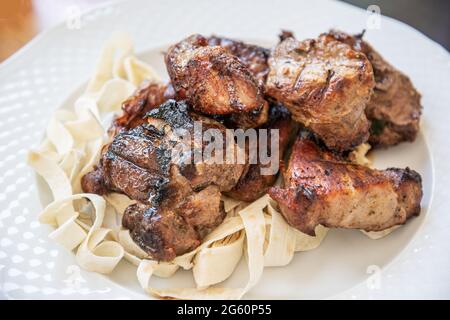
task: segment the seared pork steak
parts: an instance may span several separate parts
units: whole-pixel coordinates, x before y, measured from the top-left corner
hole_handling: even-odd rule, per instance
[[[251,64],[247,65],[240,60],[232,51],[230,47],[224,47],[209,44],[208,39],[200,35],[192,35],[169,48],[165,57],[166,67],[178,99],[186,99],[196,111],[209,115],[229,115],[241,128],[256,127],[264,123],[267,119],[268,104],[264,99],[263,84],[255,76],[249,68]]]
[[[365,54],[372,65],[374,72],[376,82],[373,95],[367,105],[365,113],[371,123],[371,129],[369,143],[374,146],[385,147],[397,144],[404,141],[414,141],[419,130],[419,124],[422,106],[420,102],[421,96],[415,88],[409,78],[403,73],[390,64],[362,38],[362,34],[353,36],[337,31],[331,31],[330,35],[340,41],[348,44],[356,50]]]
[[[320,137],[330,149],[341,151],[351,149],[367,140],[369,136],[369,124],[364,112],[375,84],[372,66],[364,54],[354,50],[348,45],[339,41],[328,35],[324,34],[315,39],[299,41],[291,36],[287,37],[276,46],[269,60],[270,70],[266,85],[266,94],[276,100],[284,104],[290,111],[294,119],[306,126]]]
[[[244,42],[227,38],[215,36],[214,35],[207,38],[209,46],[219,46],[223,48],[228,52],[233,55],[239,58],[239,59],[250,71],[261,84],[265,83],[269,70],[268,63],[268,59],[270,54],[270,50],[259,46],[245,43]]]
[[[422,195],[422,186],[420,174],[408,168],[404,169],[391,168],[384,170],[371,169],[367,167],[353,164],[320,146],[307,135],[299,135],[294,145],[288,167],[284,174],[284,187],[272,187],[269,191],[270,196],[277,201],[284,217],[290,224],[306,234],[314,235],[315,226],[320,224],[327,227],[361,229],[368,231],[381,231],[397,225],[404,224],[409,218],[419,215]]]
[[[174,161],[172,151],[178,144],[188,144],[187,153],[197,147],[202,151],[205,145],[196,146],[192,140],[182,140],[174,132],[181,129],[193,134],[194,121],[200,121],[203,131],[213,128],[225,133],[225,127],[216,121],[190,112],[186,103],[169,100],[158,108],[152,110],[147,114],[148,118],[147,123],[130,130],[119,133],[104,151],[99,164],[95,170],[85,175],[82,179],[83,191],[103,194],[111,191],[120,192],[140,202],[127,208],[123,218],[124,227],[129,228],[133,239],[154,259],[167,261],[198,246],[207,233],[222,222],[224,214],[220,201],[220,192],[232,189],[246,169],[246,164],[209,163],[205,160],[199,163]],[[236,145],[236,150],[240,147]]]

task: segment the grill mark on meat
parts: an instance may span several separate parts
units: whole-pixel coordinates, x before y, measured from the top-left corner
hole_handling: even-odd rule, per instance
[[[366,108],[365,113],[371,124],[369,143],[375,147],[385,147],[393,145],[406,141],[414,141],[419,130],[419,123],[422,107],[420,101],[421,97],[408,77],[388,63],[385,59],[366,42],[362,39],[364,32],[358,35],[352,36],[340,31],[333,30],[328,33],[337,40],[352,46],[356,50],[367,56],[373,68],[375,79],[375,86],[373,94]]]
[[[157,205],[163,197],[163,192],[169,181],[165,174],[143,168],[108,150],[102,160],[102,164],[103,172],[108,172],[104,177],[105,185],[111,190],[124,193],[131,198],[137,200]]]
[[[208,44],[211,46],[219,46],[225,49],[229,53],[237,57],[250,71],[259,82],[264,84],[269,70],[267,61],[270,54],[270,50],[256,45],[249,44],[239,41],[227,38],[217,36],[213,35],[213,36],[208,37]]]
[[[134,162],[137,165],[145,169],[151,170],[163,174],[167,174],[171,155],[167,153],[168,149],[170,152],[170,147],[164,139],[164,133],[160,131],[151,125],[143,125],[129,131],[120,133],[120,138],[114,139],[109,148],[109,152],[120,155],[123,159]]]
[[[163,120],[172,128],[177,129],[184,128],[182,129],[190,130],[193,126],[193,121],[192,117],[188,113],[188,105],[183,101],[168,100],[165,104],[163,108],[159,108],[149,111],[145,117],[158,119]]]
[[[266,94],[272,98],[286,105],[292,114],[293,119],[303,124],[313,131],[324,141],[328,148],[341,152],[351,149],[367,140],[369,136],[369,124],[364,113],[366,105],[370,98],[375,83],[371,65],[365,55],[355,51],[348,45],[337,40],[330,36],[323,34],[316,39],[299,41],[292,37],[288,37],[278,44],[269,60],[270,70],[266,85]]]
[[[177,215],[172,212],[161,212],[157,208],[147,206],[140,204],[135,204],[128,207],[124,213],[122,223],[124,227],[130,230],[130,235],[136,243],[154,259],[161,260],[171,261],[179,254],[190,251],[196,248],[200,243],[198,236],[193,227],[187,224],[180,215]],[[170,246],[167,245],[169,241],[176,245]],[[168,234],[172,238],[168,240]]]
[[[271,187],[268,192],[273,199],[277,201],[281,211],[288,223],[305,233],[313,235],[315,227],[319,224],[329,227],[340,228],[354,228],[369,231],[381,231],[396,225],[404,224],[410,217],[417,216],[420,212],[420,203],[422,196],[422,184],[420,174],[410,169],[391,168],[384,170],[377,170],[349,163],[339,156],[316,145],[309,134],[301,134],[297,139],[292,150],[288,167],[284,174],[284,187]]]
[[[269,70],[267,60],[270,54],[270,50],[262,47],[227,38],[217,36],[213,35],[201,41],[202,46],[219,46],[224,49],[227,53],[236,57],[248,70],[258,82],[253,83],[263,90],[267,75]],[[223,115],[207,114],[211,117],[225,124],[230,128],[250,128],[259,127],[267,121],[269,107],[266,101],[262,101],[262,105],[248,112],[239,111],[244,106],[240,103],[239,94],[236,89],[239,85],[233,77],[233,68],[223,68],[213,67],[217,71],[220,79],[227,83],[227,88],[230,104],[235,109],[239,112],[234,112],[229,115]],[[208,94],[207,89],[201,86],[195,91],[199,94]],[[180,89],[178,96],[182,99],[186,99],[186,94]],[[201,67],[195,60],[194,65]],[[213,66],[224,64],[214,63]],[[245,67],[241,71],[246,73]],[[211,57],[217,60],[219,58]]]
[[[184,101],[169,100],[157,108],[147,113],[147,123],[116,135],[110,144],[104,148],[99,165],[95,169],[82,178],[82,187],[84,192],[94,192],[102,194],[112,191],[123,193],[139,202],[128,207],[124,213],[122,225],[130,230],[130,234],[134,241],[154,259],[168,261],[195,248],[209,232],[223,221],[225,215],[220,199],[222,190],[227,192],[235,185],[247,165],[208,164],[204,163],[179,164],[172,161],[171,152],[176,143],[190,143],[177,140],[177,136],[172,134],[174,130],[183,129],[192,133],[194,120],[202,121],[203,129],[216,128],[225,133],[225,127],[216,121],[193,113]]]
[[[260,110],[264,104],[262,84],[249,69],[237,56],[233,55],[230,46],[225,47],[208,45],[208,39],[199,35],[193,35],[170,47],[165,57],[167,69],[175,90],[179,98],[186,99],[196,111],[210,115],[229,115],[239,113],[247,113],[254,110]],[[212,39],[211,43],[222,43],[217,39]],[[258,121],[253,127],[262,124]],[[264,120],[260,117],[259,121]]]

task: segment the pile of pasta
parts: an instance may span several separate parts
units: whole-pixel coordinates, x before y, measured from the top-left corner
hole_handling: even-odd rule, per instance
[[[39,222],[55,226],[49,237],[69,250],[75,251],[78,264],[86,270],[106,274],[112,272],[121,260],[125,259],[137,267],[137,277],[143,289],[155,296],[186,299],[239,299],[255,285],[262,276],[264,267],[284,266],[290,263],[295,252],[311,250],[317,248],[329,230],[322,226],[316,227],[316,237],[305,235],[287,224],[278,210],[276,204],[267,195],[250,204],[223,197],[224,207],[227,215],[223,223],[208,235],[200,246],[193,251],[177,257],[172,262],[160,262],[152,260],[131,238],[129,232],[120,225],[124,209],[133,202],[123,194],[113,193],[103,197],[95,194],[83,193],[80,185],[81,177],[92,169],[99,160],[102,146],[112,140],[106,131],[113,116],[121,113],[121,104],[145,81],[159,83],[160,79],[151,67],[134,56],[132,42],[126,34],[117,34],[106,43],[103,49],[94,74],[83,94],[74,103],[73,109],[56,111],[47,128],[45,138],[39,148],[30,152],[28,156],[28,164],[48,183],[53,199],[39,215]],[[192,271],[196,288],[180,288],[158,289],[152,286],[153,277],[171,277],[180,268]],[[224,288],[219,285],[232,274],[244,256],[249,270],[247,282],[238,288]]]

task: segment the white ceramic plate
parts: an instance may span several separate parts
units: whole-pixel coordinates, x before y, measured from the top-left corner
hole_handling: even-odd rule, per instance
[[[217,34],[270,45],[277,43],[277,35],[282,28],[293,30],[298,38],[313,37],[331,28],[338,28],[354,34],[371,25],[380,28],[367,30],[366,38],[389,61],[408,74],[422,95],[424,110],[421,133],[413,144],[406,144],[374,153],[375,165],[381,168],[390,166],[411,167],[420,172],[425,183],[422,214],[386,238],[375,241],[354,230],[332,230],[319,248],[310,252],[297,254],[289,266],[281,268],[266,268],[262,280],[245,298],[288,299],[311,298],[450,298],[450,215],[448,211],[450,185],[449,100],[450,59],[447,51],[410,27],[388,18],[380,17],[379,24],[364,11],[339,2],[317,1],[286,1],[282,4],[269,1],[147,1],[136,0],[101,7],[81,16],[79,29],[67,28],[78,23],[61,24],[42,34],[0,66],[0,298],[85,298],[89,299],[118,298],[149,298],[141,291],[135,276],[135,268],[124,262],[109,277],[82,271],[76,265],[74,256],[48,239],[49,227],[40,225],[36,220],[41,207],[34,175],[24,162],[27,151],[39,143],[52,113],[56,109],[67,105],[91,74],[102,44],[115,31],[125,31],[131,33],[141,57],[155,66],[159,72],[165,72],[160,49],[192,33]],[[173,279],[160,281],[161,285],[190,285],[192,280],[189,272],[179,272]],[[227,284],[237,284],[247,276],[242,264]]]

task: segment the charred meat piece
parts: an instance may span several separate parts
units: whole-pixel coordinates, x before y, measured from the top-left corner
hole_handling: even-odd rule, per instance
[[[230,191],[225,194],[234,199],[242,201],[251,202],[259,198],[267,192],[268,188],[274,184],[278,175],[278,171],[272,174],[263,174],[262,169],[270,167],[271,163],[262,164],[258,157],[258,163],[250,165],[246,174],[242,175],[235,187]],[[272,134],[271,129],[278,130],[277,158],[277,160],[280,165],[283,161],[284,155],[291,139],[295,135],[296,129],[295,123],[291,119],[289,111],[282,104],[273,104],[270,109],[269,122],[260,129],[268,129],[268,139],[267,144],[269,154],[273,155],[271,140],[272,138]]]
[[[198,246],[207,233],[222,222],[224,215],[220,202],[221,191],[230,191],[247,168],[246,164],[211,163],[204,153],[201,163],[194,162],[194,152],[203,150],[208,145],[205,141],[196,142],[194,137],[196,124],[201,123],[201,134],[210,129],[216,129],[219,134],[225,134],[225,126],[213,120],[188,111],[187,103],[170,100],[148,113],[148,122],[133,129],[119,133],[104,150],[100,163],[94,170],[82,177],[82,187],[84,192],[91,192],[102,194],[112,191],[120,192],[140,202],[127,208],[123,218],[123,225],[131,231],[131,236],[152,258],[167,261]],[[210,156],[216,156],[213,151]],[[237,144],[233,149],[238,150]]]
[[[320,224],[327,227],[361,229],[368,231],[380,231],[397,225],[404,224],[410,217],[419,215],[422,192],[421,178],[418,173],[408,168],[404,169],[391,168],[384,170],[375,170],[364,166],[352,164],[319,146],[307,136],[299,136],[294,145],[287,170],[284,174],[284,187],[272,187],[269,191],[270,196],[278,202],[281,211],[288,223],[306,234],[313,235],[316,226]]]
[[[208,38],[208,44],[211,46],[219,46],[225,49],[229,53],[239,58],[239,59],[250,71],[261,84],[265,83],[269,70],[268,63],[268,59],[270,54],[270,50],[256,45],[249,44],[239,41],[227,38],[217,36],[213,35]]]
[[[174,164],[178,166],[181,174],[187,178],[195,191],[211,184],[217,185],[221,191],[228,191],[233,188],[246,168],[246,164],[208,162],[205,157],[200,161],[195,162],[195,152],[202,152],[207,145],[207,141],[198,142],[194,137],[194,121],[201,125],[202,134],[209,129],[216,129],[224,136],[223,141],[226,142],[224,126],[216,121],[188,111],[187,103],[170,100],[148,113],[148,122],[131,130],[122,132],[115,137],[110,145],[105,148],[97,169],[82,178],[83,191],[103,194],[106,190],[125,193],[129,197],[136,200],[147,202],[156,195],[155,191],[168,182],[169,167]],[[237,143],[234,147],[237,153],[239,147]],[[215,152],[208,156],[215,157]],[[227,152],[223,149],[224,158]]]
[[[198,189],[210,184],[214,184],[218,186],[221,191],[229,191],[237,182],[240,177],[247,169],[248,165],[245,163],[240,164],[236,159],[230,163],[226,163],[226,158],[227,152],[233,152],[232,154],[235,158],[239,152],[240,146],[233,142],[227,144],[226,133],[226,127],[213,119],[189,111],[186,103],[170,100],[158,108],[151,111],[147,114],[148,118],[148,124],[165,132],[169,139],[172,146],[171,151],[174,147],[173,144],[179,137],[184,138],[175,145],[181,150],[185,148],[186,152],[180,152],[177,161],[179,162],[180,172],[187,178],[194,189]],[[211,129],[220,134],[222,142],[222,157],[219,162],[214,149],[211,154],[204,152],[210,142],[207,138],[207,132]],[[202,161],[194,161],[196,152],[203,152],[203,156]],[[195,136],[199,133],[206,138],[198,142]],[[201,125],[201,131],[195,132],[195,125]],[[191,139],[186,139],[183,133],[187,133]],[[190,161],[185,161],[187,157]]]
[[[170,153],[166,150],[170,150],[164,138],[164,133],[149,125],[145,124],[131,130],[120,133],[115,137],[111,144],[105,147],[99,164],[93,171],[83,176],[81,182],[83,191],[91,193],[104,194],[113,191],[123,193],[133,199],[141,201],[149,201],[158,189],[168,182],[167,176],[170,163]]]
[[[370,134],[369,143],[374,146],[386,147],[397,144],[404,141],[414,141],[419,130],[419,124],[422,106],[420,102],[421,96],[414,87],[409,78],[390,64],[376,51],[366,42],[362,38],[363,34],[352,36],[342,32],[336,31],[331,31],[330,35],[336,39],[345,43],[351,46],[356,50],[365,54],[371,63],[373,68],[376,82],[373,95],[366,108],[366,115],[372,124]]]
[[[269,113],[269,103],[264,100],[262,108],[253,111],[240,113],[234,113],[230,115],[222,116],[222,118],[229,128],[238,128],[245,129],[258,127],[262,125],[267,122]]]
[[[81,184],[83,192],[96,194],[101,195],[106,195],[109,191],[105,183],[104,178],[104,174],[102,166],[95,165],[93,170],[84,175],[81,180]]]
[[[223,221],[225,214],[220,200],[221,194],[217,186],[211,185],[200,191],[194,192],[186,178],[177,172],[177,166],[171,166],[170,181],[162,191],[164,195],[158,202],[152,204],[138,203],[130,206],[126,209],[122,219],[122,225],[129,230],[132,238],[138,245],[154,259],[165,261],[171,261],[177,256],[195,249],[201,242],[203,238]]]
[[[374,85],[374,78],[371,64],[363,53],[354,50],[348,45],[339,41],[328,35],[321,35],[318,39],[312,40],[299,41],[292,37],[288,37],[276,46],[269,61],[270,70],[266,85],[266,94],[284,104],[289,110],[295,120],[308,127],[319,136],[330,149],[341,151],[349,150],[366,141],[369,135],[369,124],[365,115],[364,111],[372,93]]]
[[[260,87],[264,87],[269,69],[268,64],[268,60],[270,53],[269,49],[235,40],[227,38],[215,36],[213,35],[208,38],[208,44],[211,46],[219,46],[225,49],[228,53],[237,57],[249,70],[259,82]],[[267,122],[268,116],[269,104],[264,102],[263,107],[249,112],[244,112],[234,113],[229,116],[225,116],[228,126],[235,128],[252,128],[260,126]]]
[[[266,123],[268,120],[270,107],[268,101],[264,101],[263,107],[261,109],[252,111],[251,112],[235,113],[228,115],[208,115],[209,117],[214,119],[225,125],[228,129],[247,129],[259,127]]]
[[[178,99],[186,98],[196,111],[211,115],[223,115],[237,113],[257,111],[261,110],[264,104],[263,89],[250,71],[239,59],[220,46],[210,46],[207,39],[199,35],[193,35],[170,47],[165,57],[166,66]]]
[[[142,84],[142,87],[137,90],[135,94],[125,101],[122,105],[123,114],[115,119],[110,130],[115,134],[123,130],[128,130],[136,127],[146,122],[145,116],[147,112],[157,107],[169,99],[174,97],[173,89],[170,84],[166,85],[151,83]]]

